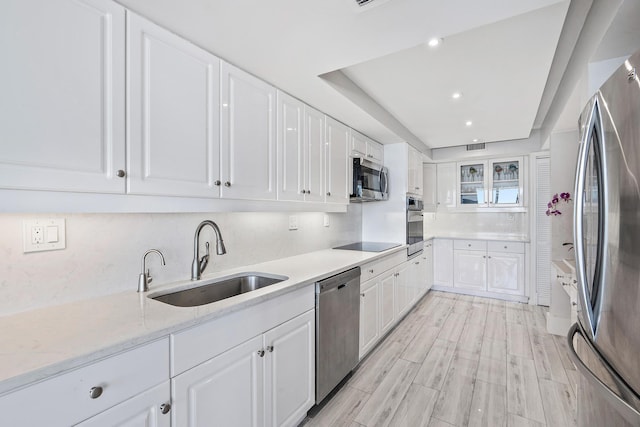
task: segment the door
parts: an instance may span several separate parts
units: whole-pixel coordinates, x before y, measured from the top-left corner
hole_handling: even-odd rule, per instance
[[[171,427],[170,383],[167,381],[142,393],[95,416],[76,425],[80,427]]]
[[[179,375],[172,379],[172,425],[190,427],[203,426],[229,426],[233,425],[252,426],[265,426],[264,411],[264,362],[263,337],[260,335]]]
[[[325,136],[326,140],[325,151],[325,201],[329,203],[334,203],[349,204],[349,183],[350,179],[349,166],[349,128],[329,117],[325,117]]]
[[[454,287],[459,288],[486,291],[487,265],[486,252],[479,251],[454,250]]]
[[[445,239],[433,239],[434,280],[433,285],[440,286],[453,287],[453,270],[454,266],[453,259],[453,240]]]
[[[375,279],[361,284],[360,301],[360,331],[359,335],[360,359],[370,350],[380,337],[379,311],[380,307],[379,292],[379,285],[378,280]]]
[[[489,205],[496,207],[514,207],[523,205],[523,187],[522,182],[524,181],[523,166],[524,161],[522,157],[505,159],[494,159],[489,162],[490,182],[490,196]]]
[[[269,331],[264,334],[265,361],[266,365],[265,376],[265,387],[266,410],[265,417],[267,426],[295,426],[302,420],[315,401],[315,310],[311,310]],[[244,425],[239,423],[226,425]]]
[[[300,201],[305,199],[303,191],[305,182],[304,175],[304,118],[304,104],[279,90],[277,95],[278,113],[277,137],[278,167],[278,200],[287,200]]]
[[[324,185],[324,115],[318,111],[306,105],[304,111],[305,132],[304,136],[305,160],[304,166],[305,174],[305,182],[304,186],[305,194],[305,200],[313,202],[323,202],[325,197],[323,185]]]
[[[518,295],[524,295],[524,255],[513,253],[487,252],[487,290],[490,292],[504,293]]]
[[[276,89],[251,75],[221,60],[221,196],[229,199],[276,200]]]
[[[129,118],[130,136],[128,154],[128,193],[204,197],[220,197],[219,127],[219,60],[211,54],[164,29],[130,12],[128,16],[129,82],[130,103]]]
[[[34,3],[17,0],[3,1],[0,17],[0,54],[3,64],[0,88],[0,114],[2,121],[0,128],[0,183],[1,188],[114,193],[125,192],[125,9],[111,0],[54,0]]]

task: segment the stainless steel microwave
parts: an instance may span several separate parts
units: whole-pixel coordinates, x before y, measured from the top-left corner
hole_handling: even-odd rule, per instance
[[[388,190],[388,169],[383,166],[361,158],[353,158],[353,175],[350,199],[353,202],[377,201],[388,200],[389,195]]]

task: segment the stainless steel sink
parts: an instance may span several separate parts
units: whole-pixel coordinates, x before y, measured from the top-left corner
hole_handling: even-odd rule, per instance
[[[259,273],[244,273],[239,275],[221,278],[205,283],[195,287],[175,292],[158,295],[150,295],[149,297],[155,300],[168,304],[181,307],[191,307],[203,305],[218,301],[269,286],[283,281],[289,278],[285,276],[271,275]]]

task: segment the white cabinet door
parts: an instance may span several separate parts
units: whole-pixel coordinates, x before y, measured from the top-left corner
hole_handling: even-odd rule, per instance
[[[382,336],[394,325],[396,317],[395,314],[395,294],[394,290],[395,286],[395,271],[391,271],[381,276],[379,285],[380,305],[380,336]]]
[[[489,162],[490,178],[489,183],[490,195],[489,204],[493,207],[516,207],[524,205],[524,158],[522,157],[511,158],[491,159]]]
[[[398,318],[404,314],[408,309],[412,300],[413,292],[410,286],[410,271],[409,269],[410,261],[398,267],[395,274],[395,300],[396,304],[395,309],[396,318]]]
[[[127,16],[128,27],[129,71],[129,122],[130,133],[128,153],[128,169],[127,192],[135,194],[146,194],[203,197],[219,197],[220,174],[219,169],[219,59],[209,53],[164,29],[130,12]]]
[[[423,184],[422,155],[419,151],[410,146],[408,148],[408,157],[407,161],[408,165],[408,185],[407,192],[421,196],[423,193]]]
[[[380,286],[376,278],[361,284],[360,301],[360,321],[359,344],[359,356],[361,360],[377,342],[380,337],[380,322],[379,317],[380,307],[379,290]]]
[[[80,427],[170,427],[171,423],[170,407],[170,382],[167,381],[159,385],[150,389],[83,422],[76,425]]]
[[[438,209],[447,209],[456,207],[457,197],[456,176],[457,176],[455,163],[442,163],[437,165],[437,201]]]
[[[433,285],[433,276],[434,272],[433,257],[433,241],[430,241],[424,244],[424,251],[422,257],[425,263],[424,269],[425,271],[425,287],[427,291],[430,290]]]
[[[264,359],[266,364],[265,377],[265,389],[266,409],[265,418],[267,426],[295,426],[302,420],[307,412],[315,404],[315,310],[311,310],[271,330],[264,334],[264,346],[266,353]],[[247,425],[236,421],[235,423],[222,425]]]
[[[487,265],[486,252],[480,251],[454,250],[454,287],[459,288],[479,290],[486,291],[486,277]]]
[[[3,121],[0,130],[0,187],[5,188],[114,193],[125,193],[125,179],[118,176],[118,170],[125,171],[125,9],[115,2],[107,0],[54,0],[35,3],[18,0],[3,1],[0,17],[0,54],[3,63],[0,87],[0,115]]]
[[[383,164],[384,156],[384,149],[382,145],[357,132],[358,131],[351,130],[351,148],[352,152],[355,157],[362,157],[379,164]]]
[[[305,163],[305,182],[304,187],[305,193],[305,200],[313,202],[323,202],[325,198],[324,189],[324,153],[325,149],[324,144],[325,139],[324,134],[324,114],[306,105],[304,111],[305,135],[304,133]]]
[[[524,295],[524,255],[515,253],[489,252],[487,266],[487,281],[488,291],[512,294],[517,295]]]
[[[263,337],[260,335],[179,375],[172,379],[172,425],[189,427],[202,426],[227,426],[238,425],[255,427],[265,425],[264,412],[264,353],[260,353],[263,349]]]
[[[348,127],[325,115],[325,122],[326,126],[325,131],[326,146],[325,155],[325,190],[326,196],[325,201],[329,203],[334,203],[349,204],[349,134],[350,132]]]
[[[276,92],[273,87],[251,75],[221,60],[221,165],[222,197],[231,199],[274,200],[276,196]]]
[[[300,201],[305,199],[303,191],[305,183],[304,172],[304,118],[304,104],[296,99],[278,90],[277,98],[278,110],[277,141],[278,163],[278,200],[289,200]]]
[[[437,174],[436,170],[437,168],[436,164],[423,164],[423,203],[424,205],[423,210],[429,212],[436,212],[438,202],[437,193]]]
[[[456,177],[457,183],[457,190],[459,191],[458,208],[483,207],[489,206],[488,187],[488,181],[490,174],[487,161],[477,161],[473,162],[459,162],[457,165]]]
[[[367,158],[379,164],[383,164],[384,158],[384,149],[383,145],[371,140],[367,140]]]
[[[433,250],[434,279],[433,284],[439,286],[446,286],[450,287],[453,286],[453,241],[448,239],[433,239]]]

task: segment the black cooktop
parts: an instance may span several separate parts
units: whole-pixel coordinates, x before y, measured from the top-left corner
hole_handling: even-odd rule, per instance
[[[398,243],[376,242],[358,242],[350,244],[333,248],[334,249],[350,250],[372,252],[381,252],[402,245]]]

